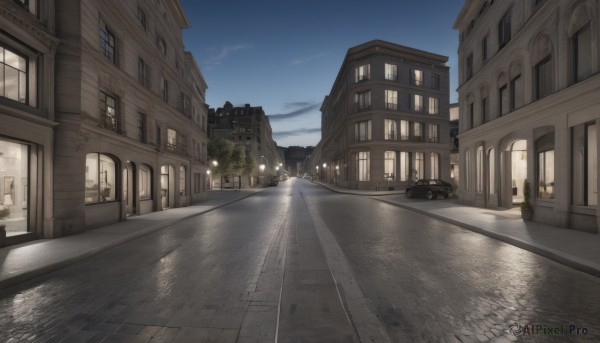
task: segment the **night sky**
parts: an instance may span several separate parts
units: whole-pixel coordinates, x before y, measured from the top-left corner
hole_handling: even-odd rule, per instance
[[[298,145],[303,146],[316,145],[320,139],[320,106],[324,98],[330,91],[348,49],[374,39],[379,39],[447,56],[451,70],[450,101],[456,103],[458,33],[451,28],[465,0],[373,0],[369,1],[315,0],[226,0],[214,1],[180,0],[191,25],[184,33],[185,48],[193,53],[208,84],[206,100],[210,107],[222,107],[226,100],[241,106],[247,103],[262,107],[270,118],[274,138],[280,146]]]

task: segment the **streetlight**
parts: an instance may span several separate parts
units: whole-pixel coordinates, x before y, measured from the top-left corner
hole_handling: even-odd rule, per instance
[[[207,169],[206,174],[207,172],[208,189],[212,189],[211,180],[211,173],[210,169]]]

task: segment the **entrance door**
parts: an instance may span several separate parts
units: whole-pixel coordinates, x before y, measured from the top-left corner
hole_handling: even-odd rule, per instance
[[[174,205],[174,189],[175,191],[174,182],[174,171],[173,167],[168,165],[161,166],[161,200],[163,209],[173,207]]]
[[[512,201],[513,205],[519,205],[523,200],[523,184],[527,177],[527,142],[524,140],[520,140],[513,143],[511,149],[511,169],[512,191]]]
[[[126,212],[127,216],[131,215],[136,213],[135,199],[137,194],[136,179],[136,174],[135,165],[131,162],[127,162],[126,167],[123,172],[123,194],[126,206]]]

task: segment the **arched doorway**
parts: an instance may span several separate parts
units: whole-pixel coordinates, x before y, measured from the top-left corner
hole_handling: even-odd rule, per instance
[[[520,204],[523,200],[523,186],[525,179],[527,179],[527,140],[517,140],[511,146],[511,173],[510,178],[512,186],[512,204],[515,205]]]
[[[174,198],[175,184],[175,174],[173,166],[167,165],[163,165],[161,168],[161,203],[163,209],[167,208],[174,207],[174,203],[175,197]]]
[[[136,205],[137,183],[135,182],[136,178],[136,168],[134,163],[130,161],[127,161],[125,168],[123,171],[123,198],[125,202],[126,208],[126,215],[129,216],[133,214],[137,213]]]

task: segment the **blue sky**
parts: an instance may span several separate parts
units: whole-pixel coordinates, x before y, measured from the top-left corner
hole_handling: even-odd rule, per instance
[[[458,33],[451,27],[465,0],[373,0],[367,1],[343,0],[224,0],[214,1],[180,0],[191,25],[184,33],[184,46],[195,56],[209,87],[206,98],[210,107],[221,107],[227,100],[236,105],[262,106],[270,118],[274,138],[280,146],[298,145],[303,146],[316,145],[320,139],[320,106],[324,97],[329,93],[348,49],[374,39],[379,39],[448,56],[451,70],[450,101],[456,103]]]

